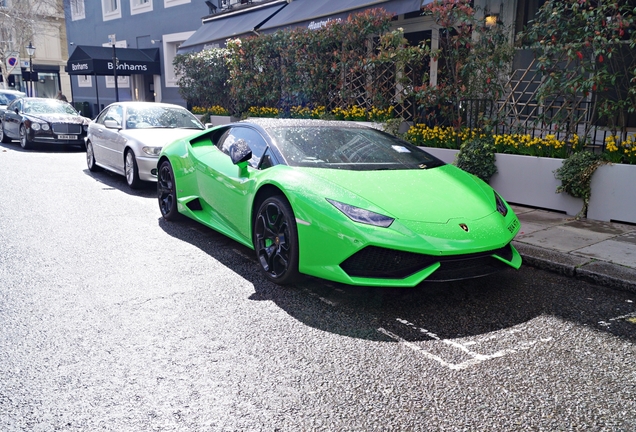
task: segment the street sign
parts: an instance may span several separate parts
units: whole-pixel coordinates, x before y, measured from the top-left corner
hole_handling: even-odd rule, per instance
[[[11,74],[15,74],[19,75],[21,72],[21,67],[22,67],[20,59],[18,53],[12,52],[14,53],[9,53],[6,58],[6,65],[8,69],[9,69]]]

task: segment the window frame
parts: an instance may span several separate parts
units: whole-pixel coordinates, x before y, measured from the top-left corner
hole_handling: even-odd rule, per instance
[[[101,0],[102,6],[103,21],[107,21],[115,19],[118,19],[122,17],[121,8],[121,0]],[[113,4],[115,5],[115,8],[112,8]]]
[[[85,4],[84,0],[70,0],[70,4],[71,20],[74,21],[80,20],[86,18],[85,13]]]
[[[130,0],[130,9],[131,15],[134,15],[153,11],[153,0]]]

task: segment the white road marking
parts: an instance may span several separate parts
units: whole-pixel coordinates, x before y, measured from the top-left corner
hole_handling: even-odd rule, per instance
[[[609,319],[609,321],[613,321],[631,318],[635,318],[636,316],[636,312],[631,312],[633,313],[630,313],[612,318]]]
[[[453,363],[445,360],[439,356],[426,351],[417,345],[383,328],[377,328],[379,332],[397,341],[411,349],[436,362],[443,366],[452,370],[461,370],[481,363],[485,361],[516,353],[522,350],[527,350],[539,343],[545,343],[551,341],[553,337],[542,338],[533,341],[521,342],[514,347],[503,349],[491,354],[481,354],[470,349],[467,347],[492,340],[501,339],[496,335],[489,336],[475,341],[469,341],[464,343],[460,343],[454,340],[442,339],[434,333],[422,328],[417,328],[414,324],[402,319],[397,319],[397,321],[413,328],[426,335],[432,339],[459,350],[472,358],[462,363]],[[507,334],[514,334],[522,332],[518,329],[513,329],[503,332]]]
[[[336,306],[339,304],[338,303],[320,296],[316,293],[311,291],[308,289],[304,289],[305,292],[312,296],[317,298],[323,302],[332,306]]]
[[[253,261],[255,260],[253,256],[252,255],[248,255],[241,251],[233,248],[232,250],[237,254],[249,260]]]

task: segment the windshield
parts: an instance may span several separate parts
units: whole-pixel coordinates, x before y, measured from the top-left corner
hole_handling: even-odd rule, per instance
[[[161,128],[182,128],[203,129],[205,128],[187,109],[168,107],[153,106],[151,107],[128,107],[127,112],[126,129]]]
[[[353,170],[412,169],[422,169],[436,167],[445,164],[417,147],[396,138],[390,135],[373,129],[315,126],[293,126],[287,127],[273,128],[271,132],[277,141],[281,152],[289,165],[294,166],[330,168]]]
[[[50,100],[25,100],[23,112],[27,114],[62,114],[79,115],[78,113],[70,104],[52,99]]]

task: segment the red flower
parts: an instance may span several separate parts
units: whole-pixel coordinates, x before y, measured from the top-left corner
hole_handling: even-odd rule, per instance
[[[577,57],[581,60],[583,59],[583,54],[579,51],[576,52]]]
[[[603,60],[603,55],[600,55],[598,60],[601,64],[602,63],[604,59]]]

